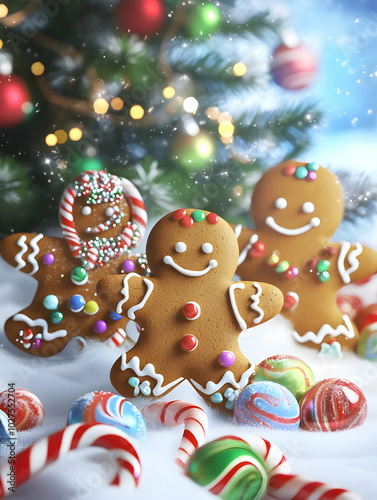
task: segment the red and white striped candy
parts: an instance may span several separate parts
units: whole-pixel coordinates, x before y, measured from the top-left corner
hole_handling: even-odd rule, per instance
[[[69,426],[48,437],[43,438],[21,452],[16,457],[16,489],[42,470],[49,464],[56,461],[66,455],[72,450],[92,446],[97,446],[115,452],[118,469],[117,473],[111,484],[115,486],[122,486],[131,484],[137,486],[141,471],[141,466],[138,454],[128,439],[127,435],[119,429],[109,425],[94,423],[96,424],[77,424]],[[8,484],[9,464],[6,460],[0,466],[0,499],[9,494]]]
[[[7,391],[0,392],[0,410],[10,416],[10,409],[13,408],[13,403],[15,410],[15,427],[17,431],[22,431],[31,429],[38,426],[42,425],[45,415],[44,409],[42,404],[38,397],[30,391],[23,389],[16,389],[12,394]]]
[[[144,419],[161,423],[169,427],[184,424],[185,428],[176,459],[177,464],[184,467],[192,454],[197,448],[204,444],[208,427],[208,419],[206,414],[202,408],[188,402],[176,400],[168,402],[158,402],[147,406],[141,409]]]

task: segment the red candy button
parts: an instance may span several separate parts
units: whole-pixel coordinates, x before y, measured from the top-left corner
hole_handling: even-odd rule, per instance
[[[215,225],[216,224],[219,222],[219,217],[218,215],[214,213],[210,213],[207,217],[207,221],[211,224]]]
[[[198,342],[197,338],[193,335],[188,334],[183,337],[180,342],[181,348],[186,352],[190,352],[196,349]]]
[[[284,175],[289,176],[291,176],[295,174],[296,170],[296,166],[292,164],[291,165],[287,165],[284,169]]]
[[[295,297],[291,295],[288,294],[284,296],[283,310],[284,309],[291,309],[296,306],[297,301]]]
[[[251,258],[257,258],[261,257],[264,254],[265,250],[265,246],[262,242],[258,241],[254,243],[249,251],[249,254]]]
[[[194,223],[194,220],[189,216],[184,216],[181,220],[180,218],[180,222],[183,227],[187,228],[191,227]]]
[[[174,220],[179,220],[183,219],[184,216],[185,218],[187,211],[184,209],[179,209],[174,212],[172,217],[173,217]]]
[[[200,316],[201,312],[201,309],[198,303],[194,302],[188,302],[183,308],[182,310],[184,315],[186,319],[191,321],[196,319]]]

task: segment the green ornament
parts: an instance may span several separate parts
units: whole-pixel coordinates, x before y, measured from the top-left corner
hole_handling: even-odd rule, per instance
[[[327,271],[323,271],[325,272],[321,272],[318,277],[321,282],[326,282],[328,281],[330,277],[330,273]]]
[[[327,260],[322,260],[318,262],[317,267],[318,272],[322,273],[328,270],[330,266],[330,262]]]
[[[74,284],[79,285],[85,284],[87,282],[88,276],[87,271],[82,267],[75,267],[71,272],[71,279]]]
[[[53,311],[50,315],[50,319],[53,324],[60,324],[63,320],[64,316],[62,315],[64,314],[59,311]]]
[[[279,263],[275,268],[275,271],[279,273],[283,273],[289,269],[290,265],[288,261],[284,260],[280,262]]]
[[[204,220],[205,218],[206,217],[204,212],[200,210],[195,210],[191,215],[194,221],[196,222],[200,222]]]
[[[191,136],[184,134],[179,136],[173,141],[172,148],[172,153],[181,167],[186,171],[191,172],[201,170],[208,166],[210,160],[216,153],[215,143],[213,137],[208,132],[202,131],[196,136]]]
[[[198,484],[204,487],[213,487],[223,481],[224,476],[228,470],[234,467],[237,469],[227,483],[226,487],[222,488],[219,496],[225,500],[238,500],[242,498],[250,500],[258,500],[262,498],[266,491],[268,483],[268,475],[263,458],[254,453],[250,446],[243,440],[234,439],[230,436],[227,438],[221,438],[205,445],[198,449],[193,456],[189,464],[188,470],[188,474],[191,479]],[[242,467],[237,466],[242,463]]]
[[[222,17],[220,12],[218,8],[214,5],[210,3],[206,3],[203,5],[198,5],[193,8],[191,14],[191,18],[188,24],[188,31],[191,37],[196,38],[205,38],[213,34],[220,29],[221,25]]]

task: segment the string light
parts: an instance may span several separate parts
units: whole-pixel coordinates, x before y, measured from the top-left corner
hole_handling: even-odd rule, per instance
[[[247,69],[246,65],[244,63],[240,62],[238,63],[236,63],[233,67],[233,72],[236,77],[241,77],[246,74]]]
[[[68,134],[63,130],[57,130],[55,133],[56,139],[57,137],[57,141],[59,144],[63,144],[67,141],[68,137]]]
[[[4,4],[0,4],[0,18],[5,18],[8,14],[8,9],[6,5]]]
[[[220,135],[225,138],[229,138],[233,136],[235,129],[234,125],[229,121],[225,121],[221,122],[218,128]]]
[[[73,141],[79,141],[82,137],[82,130],[77,127],[73,127],[69,132],[69,138]]]
[[[0,38],[0,50],[1,50],[3,46],[3,42]]]
[[[108,103],[105,99],[101,98],[98,99],[93,102],[93,108],[96,113],[101,115],[106,113],[107,112],[109,108],[109,104]]]
[[[196,98],[194,97],[187,97],[183,102],[183,109],[188,113],[194,114],[197,111],[199,104]]]
[[[122,99],[118,97],[116,97],[112,99],[110,104],[111,106],[115,111],[119,111],[124,107],[124,103]]]
[[[31,68],[31,72],[36,76],[41,76],[44,72],[45,70],[45,66],[40,62],[36,62],[32,64]]]
[[[139,105],[135,105],[131,107],[130,112],[130,116],[135,120],[137,120],[142,119],[145,113],[144,109]]]
[[[206,114],[209,119],[214,121],[218,120],[220,113],[219,109],[216,107],[210,107],[206,110]]]
[[[163,97],[167,99],[170,99],[174,97],[176,93],[175,89],[171,86],[168,86],[164,88],[162,92]]]
[[[58,140],[55,134],[48,134],[45,139],[46,144],[49,146],[55,146],[57,144]]]
[[[224,121],[231,122],[233,119],[229,112],[222,112],[224,113],[220,113],[217,119],[219,123],[222,123]]]

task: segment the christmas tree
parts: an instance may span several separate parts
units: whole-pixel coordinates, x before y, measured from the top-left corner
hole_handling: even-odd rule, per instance
[[[309,85],[316,73],[316,60],[311,50],[299,44],[287,18],[272,10],[259,11],[249,0],[232,0],[189,2],[169,0],[13,0],[0,4],[0,122],[1,141],[0,164],[0,231],[2,235],[15,230],[29,230],[40,220],[56,222],[59,199],[64,186],[77,174],[88,169],[106,169],[110,172],[131,179],[144,195],[149,211],[157,214],[179,206],[192,206],[215,211],[232,221],[248,214],[250,193],[262,170],[299,153],[309,143],[312,129],[318,125],[322,114],[306,93],[294,92]]]

